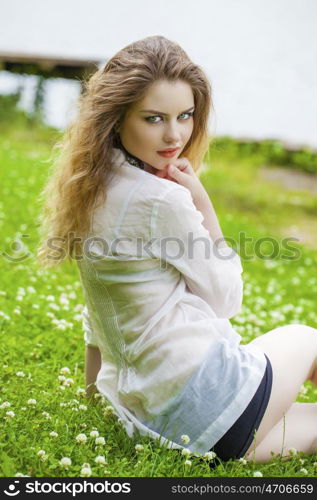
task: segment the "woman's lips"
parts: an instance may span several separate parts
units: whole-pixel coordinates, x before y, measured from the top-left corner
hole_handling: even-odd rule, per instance
[[[178,149],[174,149],[176,150],[165,152],[159,152],[158,150],[158,154],[164,157],[168,157],[167,158],[174,156],[177,153]]]

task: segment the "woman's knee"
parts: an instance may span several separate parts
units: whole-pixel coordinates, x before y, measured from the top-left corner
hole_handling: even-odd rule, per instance
[[[305,325],[299,325],[293,324],[273,330],[251,342],[266,353],[272,365],[272,374],[273,378],[270,399],[257,433],[257,444],[261,441],[272,428],[283,416],[296,400],[302,384],[308,380],[316,366],[317,344],[317,334],[316,330]]]

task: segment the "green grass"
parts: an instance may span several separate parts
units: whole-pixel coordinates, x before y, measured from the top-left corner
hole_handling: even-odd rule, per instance
[[[160,448],[157,442],[143,436],[128,438],[120,422],[106,408],[109,403],[101,397],[89,402],[84,398],[84,346],[80,315],[84,303],[77,268],[68,264],[50,271],[41,271],[35,263],[34,253],[39,239],[35,220],[40,210],[38,195],[46,179],[52,146],[59,135],[57,131],[35,127],[13,126],[2,130],[0,145],[1,182],[0,227],[2,238],[2,282],[0,292],[0,349],[2,364],[0,406],[0,476],[19,476],[79,477],[83,464],[90,463],[92,476],[150,477],[155,476],[181,477],[214,476],[220,477],[251,476],[258,470],[266,477],[316,476],[316,456],[306,456],[301,453],[285,463],[277,454],[268,465],[240,461],[216,462],[216,467],[210,468],[207,459],[194,456],[189,457],[191,464],[185,464],[186,458],[177,451]],[[213,165],[200,176],[213,201],[225,236],[234,240],[234,245],[241,255],[244,272],[244,299],[242,311],[231,322],[246,343],[255,337],[281,325],[298,322],[317,327],[316,296],[317,288],[315,250],[292,242],[298,253],[297,259],[281,258],[285,228],[297,220],[313,220],[317,200],[307,194],[296,193],[303,203],[292,204],[293,194],[257,179],[261,161],[256,156],[241,160],[218,152],[213,154]],[[266,259],[256,255],[254,249],[257,239],[270,236],[277,244],[276,257]],[[297,401],[316,402],[316,388],[308,381],[303,385]],[[15,262],[9,259],[13,254],[12,242],[22,240],[27,257]],[[90,433],[95,429],[105,440],[105,444],[97,445]],[[252,239],[245,247],[238,238],[242,231]],[[72,463],[67,470],[59,462],[62,457],[70,457]],[[87,434],[87,442],[78,444],[75,437],[81,433]],[[270,255],[271,245],[263,243],[262,254]],[[64,376],[68,382],[58,379],[64,366],[70,370]],[[95,461],[96,456],[104,456],[106,463],[98,465]],[[135,444],[143,444],[143,450],[136,451]],[[38,455],[39,450],[45,450],[44,458]],[[8,411],[14,411],[14,417],[7,416]],[[36,400],[36,405],[29,403],[30,398]],[[58,436],[50,435],[53,430]]]

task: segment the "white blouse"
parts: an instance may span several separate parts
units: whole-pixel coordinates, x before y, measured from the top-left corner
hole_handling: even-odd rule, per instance
[[[112,159],[115,176],[107,190],[107,198],[103,205],[95,210],[90,238],[78,263],[86,306],[83,311],[84,338],[87,345],[99,346],[102,358],[102,365],[97,377],[97,388],[111,404],[130,437],[136,432],[158,439],[168,447],[179,448],[185,447],[180,436],[188,435],[191,441],[185,446],[195,453],[203,454],[211,449],[242,414],[258,388],[266,368],[266,358],[262,351],[251,345],[240,345],[241,337],[233,328],[229,319],[240,311],[243,297],[242,267],[239,256],[230,248],[218,249],[203,224],[203,215],[194,205],[190,191],[177,183],[154,175],[128,163],[123,152],[115,147]]]

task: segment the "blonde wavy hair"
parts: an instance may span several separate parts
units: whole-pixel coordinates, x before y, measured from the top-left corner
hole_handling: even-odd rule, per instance
[[[90,230],[93,211],[98,200],[100,204],[106,201],[107,188],[114,174],[114,170],[111,161],[113,147],[119,147],[117,128],[130,106],[144,97],[151,85],[160,80],[182,80],[190,85],[193,93],[195,106],[193,132],[181,155],[188,158],[196,172],[201,168],[204,156],[209,149],[208,117],[212,107],[211,86],[203,70],[191,61],[184,50],[176,43],[167,39],[163,36],[151,36],[129,44],[113,56],[106,64],[83,83],[83,91],[77,103],[77,114],[66,130],[61,141],[53,146],[53,152],[58,152],[50,170],[48,180],[39,196],[43,203],[43,210],[38,219],[41,237],[37,253],[37,262],[42,267],[50,267],[58,265],[66,258],[72,261],[78,241],[83,242]],[[52,257],[53,241],[58,241],[59,252]]]

